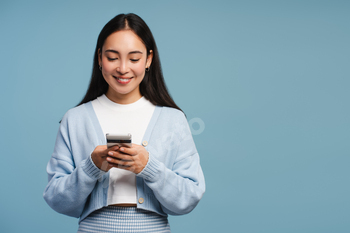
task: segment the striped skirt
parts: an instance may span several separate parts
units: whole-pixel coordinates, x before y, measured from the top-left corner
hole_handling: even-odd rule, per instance
[[[159,215],[159,214],[145,210],[139,209],[135,207],[126,207],[108,206],[101,209],[95,211],[82,221],[80,222],[79,226],[78,233],[97,232],[116,232],[131,233],[148,232],[157,233],[155,232],[170,233],[170,228],[167,217]]]

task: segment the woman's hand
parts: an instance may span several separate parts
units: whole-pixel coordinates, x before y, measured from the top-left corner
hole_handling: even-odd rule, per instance
[[[108,157],[108,153],[111,151],[117,151],[119,148],[119,146],[114,146],[109,148],[108,149],[106,145],[98,145],[94,150],[91,155],[92,160],[96,166],[100,169],[104,171],[109,171],[112,167],[116,167],[112,164],[109,164],[107,160],[105,159]]]
[[[136,174],[140,173],[143,170],[146,165],[148,161],[149,155],[147,151],[143,146],[135,144],[134,145],[133,143],[131,148],[125,147],[121,147],[115,150],[110,150],[106,153],[109,155],[105,158],[108,163],[108,167],[115,167],[126,170],[130,171]]]

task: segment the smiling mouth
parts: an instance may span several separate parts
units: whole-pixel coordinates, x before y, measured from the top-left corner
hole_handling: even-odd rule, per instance
[[[130,78],[125,78],[115,77],[114,75],[114,77],[117,81],[118,83],[125,84],[129,83],[131,81],[132,77]]]

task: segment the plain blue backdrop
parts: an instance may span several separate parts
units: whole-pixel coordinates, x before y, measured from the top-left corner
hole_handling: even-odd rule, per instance
[[[284,1],[173,1],[167,0],[135,1],[100,0],[52,1],[0,0],[1,129],[1,158],[0,231],[8,233],[17,232],[59,233],[76,232],[79,220],[56,213],[41,198],[47,182],[46,165],[52,153],[60,119],[67,110],[79,103],[87,88],[91,74],[93,54],[99,32],[106,23],[117,14],[133,12],[141,16],[151,28],[158,45],[166,82],[172,96],[187,115],[188,119],[199,118],[205,123],[204,132],[194,136],[206,180],[207,190],[202,200],[194,211],[184,216],[170,217],[172,232],[309,233],[350,232],[350,171],[350,111],[349,107],[350,89],[350,1],[314,1],[310,0]],[[193,129],[198,130],[199,124],[193,123]]]

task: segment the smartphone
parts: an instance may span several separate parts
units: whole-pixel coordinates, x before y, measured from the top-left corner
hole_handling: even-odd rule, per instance
[[[123,134],[125,135],[119,134],[121,135],[115,134],[108,134],[107,132],[106,136],[107,146],[109,148],[117,145],[121,147],[132,147],[132,135],[130,134]]]

